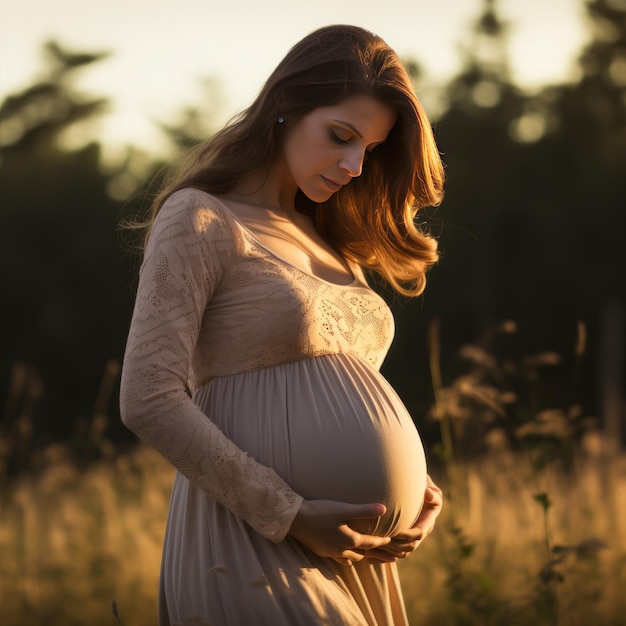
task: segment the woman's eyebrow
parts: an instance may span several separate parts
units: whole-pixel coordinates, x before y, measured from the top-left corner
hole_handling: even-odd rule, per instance
[[[332,120],[348,127],[355,132],[355,133],[359,138],[363,139],[363,136],[355,126],[349,122],[343,120],[337,119]]]

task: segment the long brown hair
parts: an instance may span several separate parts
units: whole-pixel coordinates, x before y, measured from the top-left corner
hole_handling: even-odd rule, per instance
[[[406,70],[395,52],[379,37],[360,27],[337,25],[322,28],[311,33],[293,47],[270,76],[253,103],[210,139],[194,148],[165,185],[153,205],[153,219],[167,198],[178,189],[192,187],[214,194],[225,194],[232,190],[243,176],[273,163],[280,150],[282,133],[312,110],[324,106],[331,106],[357,94],[371,95],[394,109],[398,117],[385,142],[372,152],[361,174],[324,203],[314,205],[300,194],[296,203],[311,211],[320,234],[347,259],[380,274],[398,293],[417,296],[424,290],[426,270],[438,260],[436,241],[414,224],[419,208],[440,204],[443,196],[444,171],[429,121],[416,96]],[[277,125],[279,116],[286,121]]]

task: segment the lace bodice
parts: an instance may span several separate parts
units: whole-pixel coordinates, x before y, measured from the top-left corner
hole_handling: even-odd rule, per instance
[[[122,373],[121,400],[122,417],[126,425],[165,456],[184,476],[268,538],[278,542],[285,536],[302,500],[271,468],[263,466],[235,446],[195,404],[189,395],[216,376],[229,376],[322,355],[349,352],[379,368],[393,336],[393,317],[383,300],[368,287],[357,267],[353,284],[343,286],[324,281],[292,265],[264,246],[219,200],[199,190],[185,189],[172,195],[159,212],[145,253]]]

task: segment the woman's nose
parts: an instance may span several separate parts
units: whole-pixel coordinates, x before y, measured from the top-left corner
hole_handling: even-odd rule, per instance
[[[364,157],[363,151],[360,149],[353,149],[346,152],[340,162],[340,167],[349,174],[352,178],[360,176],[362,172]]]

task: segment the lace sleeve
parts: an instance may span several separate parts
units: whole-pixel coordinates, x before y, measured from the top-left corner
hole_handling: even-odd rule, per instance
[[[260,464],[237,447],[200,409],[188,395],[187,386],[192,359],[205,307],[225,270],[235,249],[234,236],[227,223],[213,210],[194,206],[188,190],[173,195],[162,208],[155,222],[140,272],[139,286],[125,354],[121,385],[121,411],[123,422],[145,442],[157,450],[184,475],[213,499],[221,503],[268,539],[277,542],[284,538],[302,500],[273,469]]]

